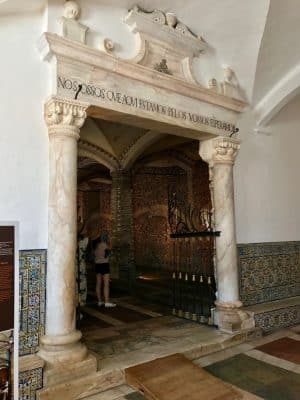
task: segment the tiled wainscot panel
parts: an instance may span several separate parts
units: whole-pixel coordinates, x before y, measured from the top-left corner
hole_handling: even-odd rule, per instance
[[[240,276],[240,288],[241,300],[245,306],[273,301],[300,295],[300,242],[279,242],[277,243],[267,243],[245,244],[238,245]]]
[[[19,375],[19,400],[36,400],[36,391],[42,388],[43,386],[43,369],[41,368],[38,368],[23,372],[22,371]]]
[[[46,266],[47,254],[46,250],[24,250],[20,252],[20,270],[19,274],[20,290],[20,320],[19,343],[19,350],[20,362],[25,359],[34,354],[39,350],[39,344],[40,336],[44,334],[45,328],[45,312],[46,290]],[[21,371],[19,377],[19,400],[36,400],[36,391],[43,387],[43,369],[32,366],[30,362],[25,370]]]
[[[300,305],[296,305],[298,306],[284,308],[267,312],[262,313],[255,315],[255,320],[256,326],[259,326],[264,332],[268,332],[282,328],[295,325],[300,324]]]
[[[20,252],[20,330],[19,355],[24,355],[36,353],[38,350],[40,335],[44,334],[45,322],[45,307],[46,263],[46,250],[26,250]]]

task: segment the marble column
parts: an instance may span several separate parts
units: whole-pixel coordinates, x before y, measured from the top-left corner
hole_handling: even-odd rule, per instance
[[[51,98],[45,105],[45,120],[48,126],[49,142],[49,186],[48,229],[48,252],[46,298],[46,335],[41,338],[41,345],[39,355],[49,364],[82,361],[87,355],[87,349],[80,341],[82,333],[76,330],[76,309],[77,303],[75,287],[76,283],[75,257],[76,253],[77,228],[76,224],[77,220],[76,194],[77,190],[77,142],[79,138],[79,131],[85,120],[87,105],[76,101],[55,98]]]
[[[239,331],[245,329],[252,328],[254,325],[253,317],[241,309],[242,304],[239,298],[239,276],[236,239],[234,201],[233,172],[233,168],[236,157],[240,148],[240,142],[236,139],[225,137],[218,137],[200,143],[200,157],[209,164],[212,182],[213,206],[215,230],[221,232],[220,236],[216,238],[216,261],[217,299],[216,303],[217,309],[216,315],[219,328],[224,331],[231,332]]]

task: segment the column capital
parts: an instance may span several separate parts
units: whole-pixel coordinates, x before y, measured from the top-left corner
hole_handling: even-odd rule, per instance
[[[234,164],[236,158],[240,147],[240,141],[237,139],[226,137],[216,137],[216,138],[203,141],[200,142],[200,148],[199,153],[202,159],[206,162],[211,166],[217,163],[230,164]]]
[[[67,136],[75,136],[78,140],[79,136],[79,130],[83,125],[87,116],[86,111],[90,104],[77,101],[53,96],[45,103],[44,112],[44,118],[49,130],[49,135],[54,133]]]

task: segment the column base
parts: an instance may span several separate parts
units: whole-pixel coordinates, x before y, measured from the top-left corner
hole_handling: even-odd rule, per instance
[[[242,331],[254,329],[255,327],[254,314],[251,312],[245,311],[241,309],[242,305],[241,301],[231,302],[222,302],[216,301],[215,321],[220,331],[228,333],[237,333]]]
[[[83,361],[87,356],[88,352],[86,346],[80,342],[82,335],[80,331],[75,331],[67,335],[55,336],[50,336],[46,335],[41,338],[41,345],[38,354],[46,363],[47,366],[54,366],[58,364],[70,363]]]
[[[59,365],[54,366],[49,366],[44,369],[44,388],[52,388],[65,382],[72,382],[76,381],[81,378],[89,376],[97,372],[97,361],[94,355],[89,354],[83,361],[75,362],[70,362]]]

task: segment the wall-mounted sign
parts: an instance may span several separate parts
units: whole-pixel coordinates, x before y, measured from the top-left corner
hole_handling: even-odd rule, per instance
[[[14,258],[15,248],[15,226],[0,226],[0,331],[8,330],[14,328],[14,268],[15,262]]]

